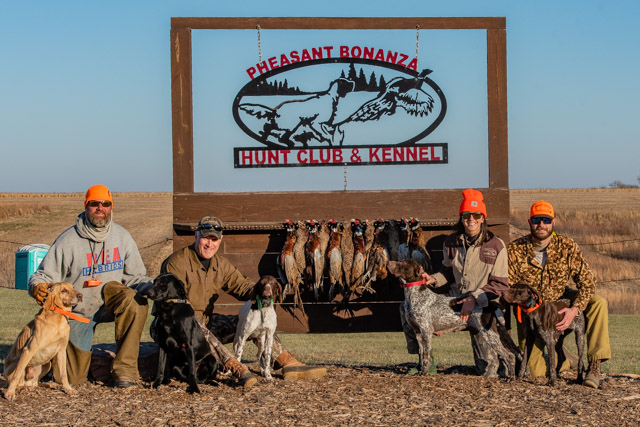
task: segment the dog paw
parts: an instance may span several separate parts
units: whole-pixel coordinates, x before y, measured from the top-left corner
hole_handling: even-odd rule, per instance
[[[196,393],[200,393],[199,387],[196,385],[189,385],[186,391],[191,394]]]
[[[65,388],[64,391],[67,395],[72,396],[76,396],[78,395],[78,391],[74,390],[73,388],[69,387],[70,388]]]
[[[11,391],[12,392],[8,391],[4,393],[4,398],[9,401],[13,401],[15,398],[15,392]]]
[[[152,385],[152,388],[156,389],[161,385],[162,381],[161,379],[157,380],[154,381]]]

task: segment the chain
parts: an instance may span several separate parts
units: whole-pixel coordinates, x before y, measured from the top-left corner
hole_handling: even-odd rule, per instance
[[[257,25],[257,40],[259,59],[259,63],[263,62],[262,61],[261,42],[261,35],[260,31],[261,29],[260,25]]]
[[[347,189],[347,163],[344,163],[344,191],[348,190]]]
[[[418,69],[418,65],[419,49],[419,36],[420,26],[418,25],[416,25],[416,65],[416,69]]]

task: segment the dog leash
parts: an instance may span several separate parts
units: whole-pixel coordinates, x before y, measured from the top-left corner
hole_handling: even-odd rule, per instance
[[[51,311],[61,314],[70,319],[72,319],[82,323],[89,323],[90,319],[82,317],[72,313],[72,312],[64,310],[58,307],[52,306],[51,307]]]

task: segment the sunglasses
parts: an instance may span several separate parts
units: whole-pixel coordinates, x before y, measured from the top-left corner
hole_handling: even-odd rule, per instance
[[[478,220],[483,217],[483,214],[481,213],[473,212],[475,213],[467,212],[463,212],[461,215],[462,219],[467,220],[471,217],[473,216],[473,219]]]
[[[87,203],[87,206],[94,208],[98,207],[100,205],[107,208],[112,206],[112,202],[110,201],[100,201],[92,200]]]
[[[552,223],[553,219],[554,218],[544,217],[532,217],[534,218],[530,218],[531,223],[535,225],[539,225],[541,223],[548,225]]]
[[[223,228],[221,225],[213,224],[203,224],[197,227],[197,229],[198,231],[203,230],[210,230],[212,229],[218,232],[220,232],[224,229]]]

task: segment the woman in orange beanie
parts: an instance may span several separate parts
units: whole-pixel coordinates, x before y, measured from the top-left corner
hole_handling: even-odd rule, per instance
[[[438,287],[451,283],[449,295],[458,298],[462,305],[460,316],[463,321],[467,320],[476,307],[488,308],[493,300],[497,300],[508,287],[508,270],[506,244],[489,230],[486,222],[487,212],[482,193],[474,189],[467,189],[462,192],[463,199],[459,209],[459,220],[453,233],[446,238],[443,249],[444,257],[441,270],[431,276],[425,274],[426,284]],[[470,334],[476,368],[479,375],[490,376],[497,376],[500,363],[496,354],[484,340],[482,334]],[[507,346],[516,351],[516,345],[512,342]]]

